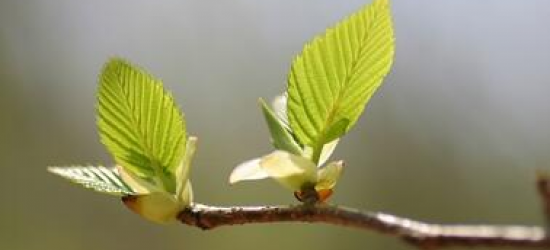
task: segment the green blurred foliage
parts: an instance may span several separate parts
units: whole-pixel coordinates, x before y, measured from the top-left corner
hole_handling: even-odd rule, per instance
[[[295,198],[272,182],[245,183],[229,187],[226,180],[232,168],[241,161],[270,152],[268,133],[256,101],[258,97],[271,98],[282,91],[291,59],[312,36],[363,5],[365,1],[217,1],[70,1],[6,0],[0,2],[0,188],[0,249],[237,249],[412,249],[395,239],[375,233],[323,225],[276,224],[221,228],[208,233],[182,225],[159,226],[143,220],[130,212],[117,200],[78,188],[46,172],[46,166],[76,163],[112,163],[97,136],[95,121],[97,76],[104,61],[112,55],[122,56],[141,65],[162,78],[186,113],[189,134],[199,135],[199,147],[192,174],[197,201],[219,205],[293,203]],[[332,202],[372,210],[379,210],[434,222],[541,224],[542,219],[533,181],[536,168],[550,169],[550,104],[549,94],[550,64],[550,4],[543,1],[414,1],[394,0],[392,7],[395,25],[396,51],[395,64],[383,87],[373,97],[365,114],[335,152],[334,159],[346,159],[347,165]]]

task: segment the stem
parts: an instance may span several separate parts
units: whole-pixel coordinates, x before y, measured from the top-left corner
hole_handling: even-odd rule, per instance
[[[366,230],[372,230],[402,238],[407,242],[418,247],[473,246],[495,246],[550,247],[550,240],[545,229],[537,226],[475,225],[445,225],[426,223],[383,213],[373,212],[366,212],[340,206],[319,204],[315,205],[265,206],[223,207],[208,206],[200,204],[194,204],[179,214],[178,219],[183,223],[206,230],[223,226],[256,223],[292,222],[323,223],[351,227]]]
[[[547,228],[535,226],[503,225],[462,225],[456,224],[450,225],[427,223],[384,213],[363,211],[346,207],[316,203],[305,203],[300,205],[278,206],[244,206],[220,207],[197,204],[193,204],[178,215],[178,219],[183,223],[206,230],[212,229],[222,226],[238,225],[254,223],[294,222],[323,223],[375,231],[403,239],[410,244],[423,249],[452,246],[537,247],[550,248],[550,233]],[[550,219],[550,175],[540,173],[537,180],[537,186],[542,200],[545,213]]]

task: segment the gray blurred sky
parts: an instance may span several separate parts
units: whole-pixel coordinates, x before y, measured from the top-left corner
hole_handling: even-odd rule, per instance
[[[321,225],[269,225],[228,228],[206,233],[178,225],[163,227],[144,222],[129,212],[116,200],[79,189],[45,172],[45,166],[81,163],[111,163],[96,134],[94,109],[97,76],[102,64],[113,55],[125,57],[163,79],[186,113],[190,133],[200,136],[199,150],[193,173],[197,201],[219,204],[293,203],[291,195],[270,181],[229,186],[225,182],[233,166],[244,160],[269,152],[268,135],[256,101],[258,97],[270,98],[282,91],[291,59],[316,34],[366,3],[360,0],[340,1],[307,0],[301,1],[198,1],[135,1],[3,0],[0,4],[0,153],[1,195],[5,198],[0,205],[0,249],[134,249],[147,248],[170,249],[319,249],[408,248],[396,240],[375,234]],[[392,6],[396,33],[396,57],[392,71],[369,105],[366,114],[337,150],[335,157],[344,159],[349,163],[333,201],[361,208],[386,211],[431,221],[452,222],[541,223],[541,217],[533,184],[535,168],[550,170],[550,83],[550,2],[543,0],[518,1],[494,0],[394,1]]]

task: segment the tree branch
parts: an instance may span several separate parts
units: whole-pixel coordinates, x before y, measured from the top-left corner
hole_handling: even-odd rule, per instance
[[[229,207],[217,207],[198,204],[193,204],[191,208],[184,210],[178,217],[180,222],[206,230],[228,225],[237,225],[253,223],[292,222],[324,223],[343,226],[353,227],[366,230],[372,230],[402,238],[409,243],[422,248],[432,248],[448,246],[511,246],[534,247],[550,247],[550,238],[544,228],[533,226],[478,225],[443,225],[426,223],[383,213],[373,212],[363,212],[355,209],[338,206],[317,204],[313,205]]]
[[[221,226],[257,223],[292,222],[323,223],[351,227],[367,230],[372,230],[398,237],[415,246],[427,249],[450,246],[494,246],[537,247],[550,248],[550,234],[547,228],[534,226],[502,225],[448,225],[427,223],[378,212],[369,212],[340,206],[315,203],[315,198],[313,203],[307,202],[300,205],[278,206],[218,207],[199,204],[194,204],[179,214],[178,219],[183,223],[206,230],[213,229]],[[550,175],[540,171],[537,177],[537,188],[541,197],[545,214],[550,224]]]
[[[543,209],[546,218],[547,224],[547,226],[550,225],[550,179],[549,174],[543,171],[539,171],[537,174],[537,188],[542,201]]]

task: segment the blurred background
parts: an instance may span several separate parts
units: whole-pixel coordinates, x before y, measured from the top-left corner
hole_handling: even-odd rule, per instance
[[[186,113],[189,133],[200,136],[199,150],[192,173],[197,202],[221,205],[286,204],[295,202],[292,195],[272,181],[252,182],[229,186],[226,179],[233,167],[243,161],[271,151],[267,130],[257,103],[259,96],[269,99],[284,90],[286,76],[291,60],[312,37],[370,1],[366,0],[329,1],[325,0],[280,1],[264,0],[206,1],[202,0],[146,1],[1,0],[0,9],[0,249],[101,249],[105,250],[146,249],[413,249],[399,240],[376,233],[318,224],[280,224],[227,227],[208,232],[181,225],[159,226],[143,220],[126,209],[119,200],[82,189],[46,172],[46,166],[57,165],[113,163],[97,136],[95,121],[97,76],[104,62],[113,55],[125,57],[163,79]],[[427,1],[392,0],[396,35],[396,55],[393,69],[371,101],[359,124],[343,139],[333,159],[346,159],[347,166],[331,202],[368,210],[381,211],[433,222],[541,224],[543,220],[534,184],[536,169],[550,170],[550,28],[550,2],[541,0],[519,1],[471,0]]]

